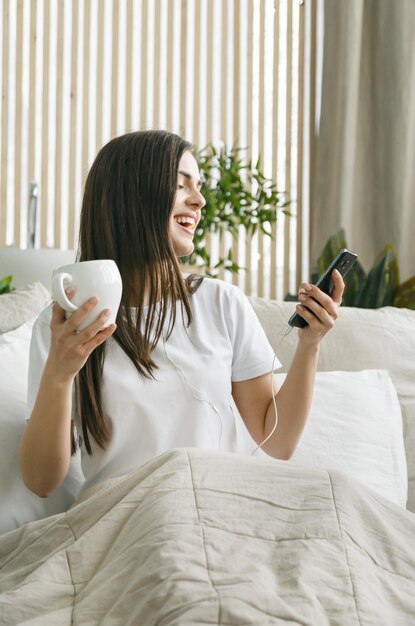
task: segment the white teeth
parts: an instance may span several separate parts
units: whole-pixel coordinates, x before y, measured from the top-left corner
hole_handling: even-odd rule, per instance
[[[192,217],[178,216],[180,217],[175,218],[178,224],[185,224],[189,227],[190,227],[194,226],[196,222],[195,221]]]

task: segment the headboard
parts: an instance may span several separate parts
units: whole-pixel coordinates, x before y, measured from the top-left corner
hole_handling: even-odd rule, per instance
[[[21,288],[36,281],[42,282],[47,289],[50,290],[51,277],[53,269],[74,262],[76,254],[75,250],[41,249],[20,249],[13,247],[0,248],[0,279],[8,275],[12,275],[13,279],[13,286],[17,288]]]

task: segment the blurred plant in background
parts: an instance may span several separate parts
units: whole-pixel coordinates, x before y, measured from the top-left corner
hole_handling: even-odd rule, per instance
[[[201,192],[207,202],[201,213],[201,219],[196,230],[194,239],[195,251],[183,260],[186,264],[200,265],[206,274],[216,276],[220,267],[235,273],[242,269],[233,259],[230,246],[212,268],[211,263],[211,256],[207,248],[207,235],[214,232],[222,238],[225,232],[231,233],[233,237],[238,237],[240,225],[245,228],[247,236],[252,236],[257,230],[272,238],[271,227],[277,220],[279,211],[289,216],[289,211],[285,208],[291,203],[285,199],[285,193],[277,191],[274,181],[264,176],[261,170],[261,161],[260,156],[255,163],[242,157],[243,148],[237,147],[217,149],[211,144],[199,151],[197,156],[202,182]]]
[[[345,288],[342,304],[350,307],[373,308],[379,308],[383,306],[393,306],[403,308],[415,309],[415,276],[401,284],[400,282],[398,261],[392,245],[388,243],[378,256],[369,272],[366,274],[358,260],[355,263],[344,278]],[[346,242],[344,229],[339,229],[328,240],[317,261],[317,265],[310,277],[310,282],[315,283],[340,250],[348,247]],[[297,296],[288,294],[286,300],[297,300]]]
[[[12,276],[7,276],[2,279],[0,279],[0,295],[8,293],[15,290],[11,283],[12,281]]]

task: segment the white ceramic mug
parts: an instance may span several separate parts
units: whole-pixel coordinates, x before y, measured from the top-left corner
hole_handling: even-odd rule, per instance
[[[114,260],[104,259],[79,262],[63,266],[53,271],[52,278],[52,294],[54,299],[65,311],[66,318],[70,317],[79,307],[91,297],[96,296],[99,300],[98,304],[79,326],[77,330],[82,330],[96,319],[104,309],[109,309],[111,313],[104,326],[104,328],[115,322],[121,299],[122,291],[122,279],[118,268]],[[70,301],[64,290],[73,285],[77,289]]]

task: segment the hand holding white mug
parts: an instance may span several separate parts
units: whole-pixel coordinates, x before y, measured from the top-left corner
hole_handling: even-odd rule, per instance
[[[97,319],[103,310],[109,309],[110,314],[105,323],[105,328],[114,323],[118,312],[122,293],[122,281],[120,273],[116,264],[113,260],[103,259],[75,263],[58,268],[52,274],[52,294],[54,299],[65,311],[65,315],[67,319],[85,303],[93,297],[98,298],[98,303],[80,323],[76,330],[81,331]],[[76,287],[73,296],[69,299],[65,291],[70,287]]]

